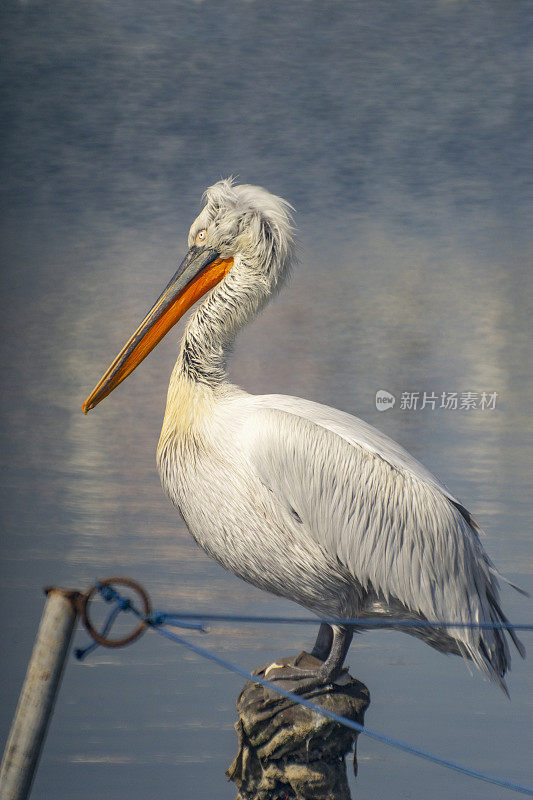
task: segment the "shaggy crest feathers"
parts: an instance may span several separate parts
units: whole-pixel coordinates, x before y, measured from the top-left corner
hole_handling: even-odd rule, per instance
[[[205,207],[199,218],[201,225],[208,221],[213,225],[217,245],[222,254],[233,253],[235,249],[245,257],[254,259],[255,263],[270,271],[275,280],[273,288],[277,288],[277,283],[287,270],[294,255],[294,230],[292,216],[293,208],[288,202],[258,186],[244,184],[235,186],[232,178],[219,181],[207,189],[204,195]],[[191,229],[191,233],[199,229],[196,222]]]

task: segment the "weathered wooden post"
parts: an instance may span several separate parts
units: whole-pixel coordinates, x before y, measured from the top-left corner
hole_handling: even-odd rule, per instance
[[[23,686],[0,768],[0,800],[26,800],[29,795],[59,687],[77,615],[77,606],[80,596],[79,592],[51,587],[45,590],[47,599]]]
[[[358,734],[334,721],[293,702],[261,684],[248,681],[237,701],[238,720],[236,726],[239,742],[239,753],[226,773],[240,791],[236,800],[272,800],[277,797],[286,800],[350,800],[350,792],[347,779],[345,757],[350,750],[354,749],[354,770],[357,775],[356,747]],[[325,709],[336,713],[360,724],[364,724],[364,714],[370,702],[369,692],[366,686],[348,674],[347,669],[336,682],[301,695]],[[277,665],[315,667],[321,664],[307,652],[296,657],[276,659]],[[283,688],[293,691],[297,688],[298,678],[296,672],[293,680],[281,680]],[[263,667],[254,674],[268,678],[268,668]]]

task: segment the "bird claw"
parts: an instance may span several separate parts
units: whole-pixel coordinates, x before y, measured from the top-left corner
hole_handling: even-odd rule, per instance
[[[323,664],[314,669],[304,667],[300,667],[296,664],[283,664],[273,663],[263,670],[261,670],[265,679],[273,683],[279,683],[286,689],[296,694],[303,694],[318,689],[323,689],[334,682],[335,676],[324,670]]]

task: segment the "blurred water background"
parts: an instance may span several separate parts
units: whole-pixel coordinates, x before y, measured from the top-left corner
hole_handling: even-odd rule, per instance
[[[532,235],[528,138],[531,134],[529,79],[531,7],[525,0],[281,1],[4,0],[1,7],[2,93],[2,357],[2,527],[0,735],[6,736],[43,604],[41,587],[51,583],[84,588],[96,577],[122,572],[144,582],[160,608],[299,615],[300,608],[262,593],[228,574],[198,550],[159,486],[154,454],[180,328],[172,332],[135,374],[87,418],[80,405],[175,269],[206,185],[229,173],[288,198],[296,209],[301,261],[288,288],[240,338],[231,365],[231,378],[251,392],[278,392],[308,397],[355,413],[398,440],[438,475],[473,512],[487,532],[485,545],[501,570],[525,589],[533,590],[530,502],[526,431],[530,422],[530,308],[528,300]],[[234,704],[241,680],[149,634],[129,650],[99,651],[83,665],[70,661],[32,797],[36,800],[149,800],[233,798],[223,773],[236,749]],[[532,708],[531,663],[515,657],[510,680],[511,702],[462,663],[398,633],[377,632],[357,637],[347,661],[373,694],[367,724],[453,759],[531,784],[530,731]],[[360,739],[359,800],[458,797],[491,800],[504,792]],[[250,668],[312,645],[314,629],[218,625],[202,643]],[[495,410],[401,409],[401,393],[498,392]],[[504,606],[514,621],[533,621],[533,603],[504,587]],[[380,414],[373,401],[378,388],[397,395],[395,409]]]

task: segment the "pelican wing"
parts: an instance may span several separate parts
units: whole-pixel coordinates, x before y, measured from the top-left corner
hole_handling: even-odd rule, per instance
[[[356,578],[370,598],[376,596],[386,610],[401,607],[424,618],[468,622],[504,620],[500,606],[496,573],[479,540],[476,525],[468,513],[426,469],[397,444],[357,418],[317,404],[288,397],[268,396],[257,399],[247,426],[249,454],[255,473],[280,504],[302,523],[309,536]],[[502,632],[458,629],[449,630],[462,652],[474,660],[478,666],[497,680],[504,674],[510,657]]]
[[[357,417],[341,411],[312,401],[281,395],[266,395],[255,398],[261,407],[275,410],[284,411],[315,423],[320,427],[335,433],[351,445],[361,447],[378,456],[392,467],[401,470],[407,470],[424,482],[436,488],[473,521],[469,513],[438,479],[422,464],[396,442],[377,429]]]

